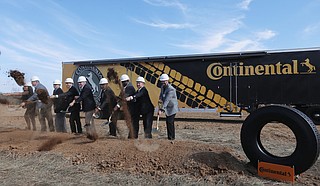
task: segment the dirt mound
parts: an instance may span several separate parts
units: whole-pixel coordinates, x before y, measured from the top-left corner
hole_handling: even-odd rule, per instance
[[[70,185],[74,184],[109,185],[273,185],[282,183],[258,177],[255,169],[248,165],[248,161],[242,150],[239,137],[240,124],[193,122],[176,122],[176,141],[170,141],[166,139],[166,131],[164,120],[160,120],[160,132],[158,138],[150,139],[143,139],[143,132],[139,133],[139,140],[123,139],[106,136],[108,129],[103,128],[99,125],[95,125],[99,138],[93,142],[84,135],[75,135],[67,133],[46,132],[22,130],[25,126],[23,115],[24,110],[8,111],[6,106],[0,105],[1,109],[0,117],[1,121],[0,126],[0,165],[2,169],[1,180],[8,185],[37,185],[56,184]],[[319,159],[312,168],[296,179],[296,183],[303,185],[319,185],[320,176],[318,172],[320,165]],[[267,143],[274,144],[278,143],[270,136]],[[120,120],[118,124],[125,126],[125,121]],[[276,131],[287,133],[280,129]],[[270,131],[276,129],[271,127]]]

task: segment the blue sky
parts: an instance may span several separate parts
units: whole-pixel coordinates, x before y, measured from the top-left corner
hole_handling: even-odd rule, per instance
[[[21,91],[21,87],[17,86],[13,79],[6,76],[9,70],[19,70],[25,73],[28,80],[34,75],[38,76],[51,93],[53,80],[62,78],[61,62],[66,61],[151,56],[182,55],[187,54],[211,53],[285,49],[318,47],[320,38],[320,0],[226,0],[87,0],[0,0],[0,92]]]

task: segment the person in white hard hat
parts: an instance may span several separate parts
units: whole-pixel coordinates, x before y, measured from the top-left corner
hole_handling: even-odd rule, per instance
[[[174,140],[175,138],[175,131],[174,120],[175,116],[178,111],[178,103],[177,99],[176,90],[170,83],[169,85],[169,76],[166,74],[162,74],[160,77],[161,84],[162,84],[160,93],[159,98],[159,109],[158,113],[159,115],[163,113],[164,112],[166,116],[167,136],[169,140]]]
[[[35,119],[36,115],[36,103],[34,102],[29,102],[24,106],[26,109],[24,116],[24,118],[26,122],[27,126],[26,128],[29,130],[31,130],[31,123],[32,125],[32,130],[35,131],[36,129],[36,123]],[[28,82],[24,84],[23,88],[22,97],[21,97],[23,101],[24,102],[33,95],[33,90],[31,82]]]
[[[53,95],[51,96],[55,96],[58,98],[53,100],[54,109],[55,115],[55,124],[56,132],[67,132],[66,125],[65,117],[65,113],[60,111],[66,110],[67,106],[65,100],[60,97],[59,99],[58,96],[58,95],[63,94],[63,90],[61,88],[61,81],[59,80],[54,80],[53,83],[54,90],[53,91]]]
[[[20,105],[24,108],[26,108],[26,110],[24,114],[24,118],[26,122],[27,126],[26,127],[27,130],[31,130],[31,122],[32,124],[33,130],[36,130],[35,115],[36,117],[36,102],[27,102],[27,99],[33,95],[33,89],[30,81],[29,83],[24,83],[23,88],[23,92],[5,93],[2,95],[9,96],[21,96],[22,103],[24,103]]]
[[[65,83],[66,86],[68,90],[67,92],[57,95],[51,96],[51,98],[60,98],[65,99],[68,106],[66,107],[64,111],[60,111],[63,112],[70,112],[70,115],[69,120],[71,133],[75,134],[76,135],[82,134],[82,127],[80,117],[80,103],[75,103],[72,107],[68,105],[72,102],[79,96],[78,90],[74,87],[74,82],[72,78],[66,78]]]
[[[133,96],[135,93],[136,92],[135,89],[130,81],[130,79],[128,75],[126,74],[124,74],[120,76],[120,80],[122,84],[124,96],[124,98],[131,96]],[[114,111],[119,111],[122,106],[123,108],[123,101],[125,101],[127,105],[127,109],[129,114],[130,114],[131,125],[133,125],[134,113],[134,103],[132,99],[131,101],[121,100],[123,99],[121,93],[120,93],[119,97],[122,98],[118,100],[117,104],[114,108]],[[129,133],[128,138],[133,138],[132,130],[129,130]],[[126,114],[125,115],[126,117]]]
[[[40,80],[38,76],[32,76],[31,81],[32,86],[36,87],[35,88],[33,95],[26,100],[27,102],[32,101],[37,101],[36,108],[37,109],[39,109],[39,119],[41,127],[41,131],[47,131],[47,129],[46,120],[47,120],[50,133],[55,131],[53,123],[52,108],[52,102],[47,103],[47,104],[40,101],[38,97],[37,91],[40,90],[41,90],[45,91],[47,95],[49,95],[46,87],[40,83]],[[24,102],[20,104],[21,106],[25,106],[26,102]]]
[[[95,129],[93,115],[95,111],[96,105],[92,91],[89,85],[87,85],[87,81],[85,77],[83,76],[79,76],[78,80],[78,84],[80,89],[80,94],[78,98],[77,98],[69,104],[71,107],[76,103],[81,103],[82,107],[82,111],[86,112],[85,113],[85,123],[84,127],[86,127],[87,131],[87,138],[88,138],[92,140],[96,140],[97,138],[98,137]]]
[[[112,121],[113,122],[109,123],[109,135],[112,136],[117,136],[116,132],[117,130],[117,113],[113,112],[113,108],[115,107],[117,103],[117,99],[113,91],[109,86],[108,84],[108,80],[106,78],[102,78],[99,83],[101,90],[99,104],[97,107],[97,112],[101,112],[102,114],[102,118],[108,118],[111,116]],[[112,117],[111,115],[112,113]]]
[[[150,97],[146,88],[145,87],[145,79],[142,77],[138,77],[136,81],[138,89],[136,93],[132,96],[127,97],[126,100],[129,101],[133,100],[134,102],[134,109],[135,115],[134,113],[133,130],[134,134],[133,135],[134,138],[138,138],[139,126],[139,119],[140,115],[142,115],[144,130],[145,139],[146,138],[152,138],[152,133],[151,135],[152,128],[152,124],[154,111],[154,107],[151,101]]]

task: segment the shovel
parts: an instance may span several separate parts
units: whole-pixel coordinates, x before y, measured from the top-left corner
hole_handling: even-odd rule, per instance
[[[157,117],[156,126],[157,127],[152,129],[152,133],[157,134],[159,133],[159,120],[160,116],[158,113]]]
[[[109,117],[108,121],[102,123],[101,126],[103,127],[108,125],[113,122],[112,121],[112,119],[111,121],[113,113],[111,113],[111,115]]]
[[[65,111],[62,110],[59,112],[64,113],[68,113],[69,112],[70,104]]]

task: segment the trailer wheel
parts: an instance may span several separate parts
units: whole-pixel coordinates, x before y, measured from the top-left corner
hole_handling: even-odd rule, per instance
[[[306,115],[310,117],[314,123],[314,124],[319,125],[320,125],[320,107],[318,106],[314,106],[316,107],[311,107],[309,108],[305,111]]]
[[[320,138],[317,130],[311,119],[306,116],[305,114],[298,110],[287,106],[275,105],[260,108],[248,116],[244,122],[241,129],[241,140],[242,148],[252,164],[257,168],[258,161],[262,161],[272,163],[290,166],[294,166],[296,176],[297,175],[309,169],[316,161],[319,155]],[[283,157],[276,156],[267,151],[263,146],[261,142],[260,136],[262,128],[267,124],[273,122],[282,123],[291,129],[296,138],[296,147],[293,153],[290,155]]]

